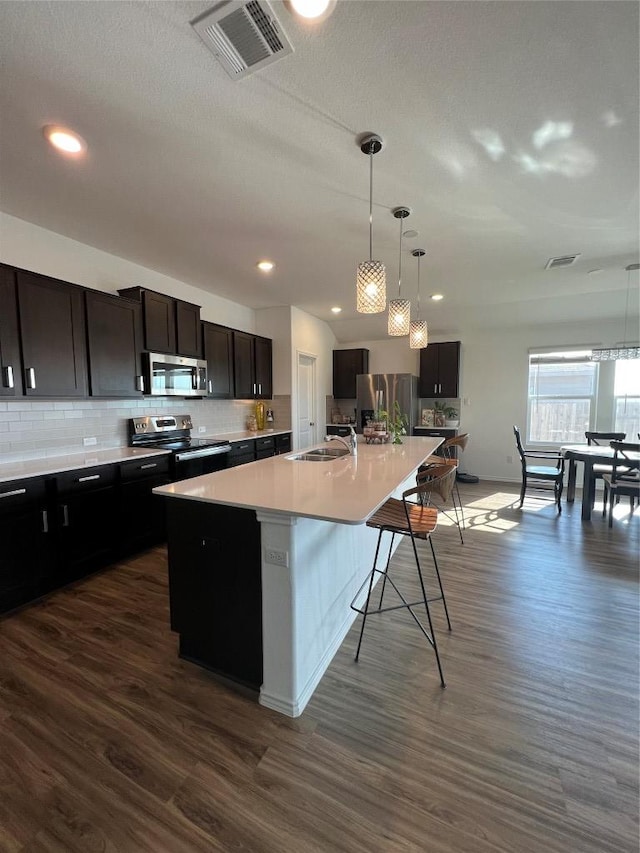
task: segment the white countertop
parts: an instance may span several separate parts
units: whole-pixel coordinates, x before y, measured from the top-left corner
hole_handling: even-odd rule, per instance
[[[288,434],[292,432],[291,428],[287,429],[267,429],[255,431],[248,431],[248,430],[224,433],[197,434],[193,434],[193,438],[201,439],[204,438],[210,438],[218,440],[225,440],[231,442],[235,442],[250,439],[254,439],[284,434]]]
[[[348,524],[361,524],[395,491],[441,443],[441,439],[428,437],[403,437],[402,445],[358,443],[357,457],[348,455],[325,462],[294,461],[291,457],[303,451],[297,451],[168,485],[154,489],[154,493],[170,497],[228,505],[286,515],[306,517]]]
[[[11,480],[50,475],[65,471],[80,469],[101,465],[124,462],[134,459],[166,454],[170,451],[124,447],[118,447],[102,450],[48,457],[32,460],[4,463],[0,464],[0,482],[5,482]]]

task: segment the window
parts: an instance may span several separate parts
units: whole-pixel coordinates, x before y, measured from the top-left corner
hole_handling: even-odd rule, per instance
[[[636,442],[640,431],[640,359],[616,360],[615,367],[614,394],[614,431],[626,433],[627,441]]]
[[[585,431],[590,430],[594,418],[598,371],[598,364],[590,360],[591,350],[529,354],[528,407],[528,441],[555,444],[585,443]]]

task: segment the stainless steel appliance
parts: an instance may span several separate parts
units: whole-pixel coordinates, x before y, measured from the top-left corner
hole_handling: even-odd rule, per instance
[[[190,415],[164,415],[156,416],[137,417],[129,420],[129,446],[163,449],[171,452],[171,475],[173,480],[181,480],[221,470],[227,467],[228,456],[231,446],[226,440],[198,439],[191,438],[192,421]]]
[[[183,397],[202,396],[207,393],[207,363],[203,360],[175,355],[148,352],[144,354],[144,394],[164,396],[179,396]]]
[[[390,417],[394,417],[394,405],[397,400],[401,411],[408,421],[407,434],[411,436],[413,427],[418,424],[419,399],[418,394],[418,376],[406,373],[398,374],[360,374],[356,378],[357,407],[356,405],[357,431],[361,433],[368,419],[372,418],[375,411],[384,410],[388,412]]]

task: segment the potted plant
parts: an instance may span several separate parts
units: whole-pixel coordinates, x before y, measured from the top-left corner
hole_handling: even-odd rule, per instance
[[[394,403],[393,418],[388,418],[388,430],[391,436],[392,443],[397,444],[402,444],[401,436],[407,434],[408,419],[402,412],[397,399]]]
[[[446,403],[443,401],[434,401],[434,426],[439,427],[445,427],[445,409]]]
[[[445,405],[443,409],[444,414],[445,418],[445,427],[452,428],[457,428],[459,424],[459,413],[457,409],[453,406],[449,405]]]

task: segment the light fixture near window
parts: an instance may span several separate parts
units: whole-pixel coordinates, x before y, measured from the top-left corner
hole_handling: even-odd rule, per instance
[[[627,288],[624,327],[624,338],[622,342],[618,342],[614,347],[594,349],[591,354],[591,360],[596,361],[604,361],[630,359],[636,359],[640,358],[640,346],[637,341],[631,342],[628,341],[628,330],[629,308],[631,289],[631,272],[640,269],[640,263],[633,263],[626,266],[627,276]]]
[[[364,137],[359,144],[362,152],[369,155],[370,167],[369,250],[369,260],[358,264],[357,275],[356,308],[359,313],[372,314],[384,312],[386,305],[386,271],[383,263],[373,259],[372,240],[373,200],[373,155],[379,152],[383,146],[383,141],[378,135],[372,134]]]
[[[399,220],[400,227],[399,248],[398,295],[397,299],[393,299],[389,303],[388,316],[388,334],[391,336],[401,336],[408,335],[410,328],[410,301],[401,298],[402,258],[403,221],[412,213],[408,207],[395,207],[392,212],[395,218]]]
[[[421,319],[420,312],[420,260],[427,253],[422,249],[416,249],[412,251],[413,257],[416,257],[418,262],[418,277],[417,300],[417,319],[410,322],[409,340],[410,348],[415,349],[421,349],[427,347],[428,343],[428,328],[426,320]]]

